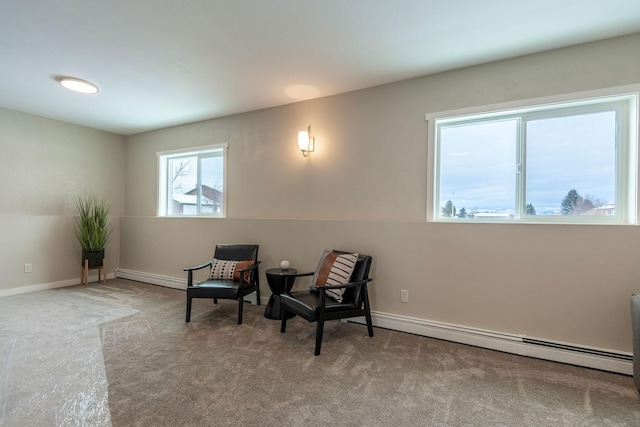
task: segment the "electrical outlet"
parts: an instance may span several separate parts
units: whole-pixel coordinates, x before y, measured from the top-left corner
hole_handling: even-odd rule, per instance
[[[406,303],[410,302],[409,301],[409,297],[408,290],[401,290],[401,294],[400,298],[401,302]]]
[[[24,264],[24,272],[27,273],[31,273],[32,271],[32,265],[31,263],[28,263]]]

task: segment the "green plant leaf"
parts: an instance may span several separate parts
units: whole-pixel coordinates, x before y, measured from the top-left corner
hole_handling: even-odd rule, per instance
[[[81,246],[84,250],[91,251],[104,249],[110,240],[112,235],[112,228],[108,221],[110,210],[110,203],[105,199],[99,199],[94,194],[90,194],[76,198],[77,215],[75,219],[75,230]]]

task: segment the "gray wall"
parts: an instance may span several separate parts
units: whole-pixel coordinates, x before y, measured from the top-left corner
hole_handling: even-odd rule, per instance
[[[126,209],[122,222],[121,268],[184,279],[183,267],[209,259],[215,242],[259,242],[264,269],[276,266],[284,258],[301,271],[313,269],[323,248],[340,248],[374,255],[372,292],[374,311],[622,351],[630,351],[629,294],[639,289],[640,230],[635,226],[594,226],[426,223],[425,218],[427,184],[427,129],[425,113],[623,85],[640,83],[640,34],[433,75],[351,93],[141,134],[127,138],[126,151],[127,166]],[[157,180],[156,151],[228,142],[228,219],[179,219],[155,217]],[[296,150],[296,132],[310,124],[317,150],[306,159]],[[400,303],[400,288],[409,290],[410,303]],[[262,295],[270,294],[263,276]]]
[[[114,238],[107,248],[106,257],[107,269],[111,274],[120,262],[119,219],[124,212],[124,137],[87,128],[0,108],[0,151],[3,155],[0,170],[0,233],[2,237],[0,245],[0,295],[19,288],[69,284],[80,280],[81,250],[73,231],[76,196],[90,192],[108,198],[112,205],[112,221],[114,228]],[[24,263],[32,263],[33,273],[24,273]]]

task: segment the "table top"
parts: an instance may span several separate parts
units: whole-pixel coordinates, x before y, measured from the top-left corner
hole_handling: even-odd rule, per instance
[[[285,270],[278,267],[279,268],[273,268],[266,270],[265,274],[270,275],[277,275],[284,276],[293,275],[297,274],[297,270],[292,268],[289,268]]]

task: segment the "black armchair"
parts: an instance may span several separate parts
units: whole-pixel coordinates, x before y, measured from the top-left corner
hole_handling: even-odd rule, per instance
[[[287,321],[289,317],[288,313],[298,315],[309,322],[317,322],[316,329],[315,356],[320,354],[324,325],[324,321],[363,316],[365,317],[369,336],[373,338],[373,330],[367,286],[372,279],[368,277],[372,260],[371,256],[359,254],[352,273],[348,279],[348,283],[341,285],[320,286],[312,282],[312,287],[316,285],[314,289],[289,293],[280,295],[280,303],[282,311],[281,333],[285,333]],[[302,273],[296,275],[297,277],[314,275],[314,279],[322,275],[321,271],[325,258],[323,257],[316,272]],[[341,302],[336,301],[333,296],[338,289],[344,290]],[[330,254],[342,255],[350,253],[347,252],[334,250]]]
[[[192,298],[212,298],[216,305],[218,299],[233,299],[238,300],[238,324],[242,324],[243,307],[244,297],[256,291],[258,305],[260,305],[259,272],[258,245],[236,244],[218,244],[215,248],[213,259],[206,263],[197,266],[185,268],[184,271],[188,271],[187,288],[186,322],[190,322]],[[207,280],[197,283],[193,282],[193,272],[210,266],[211,274]]]

